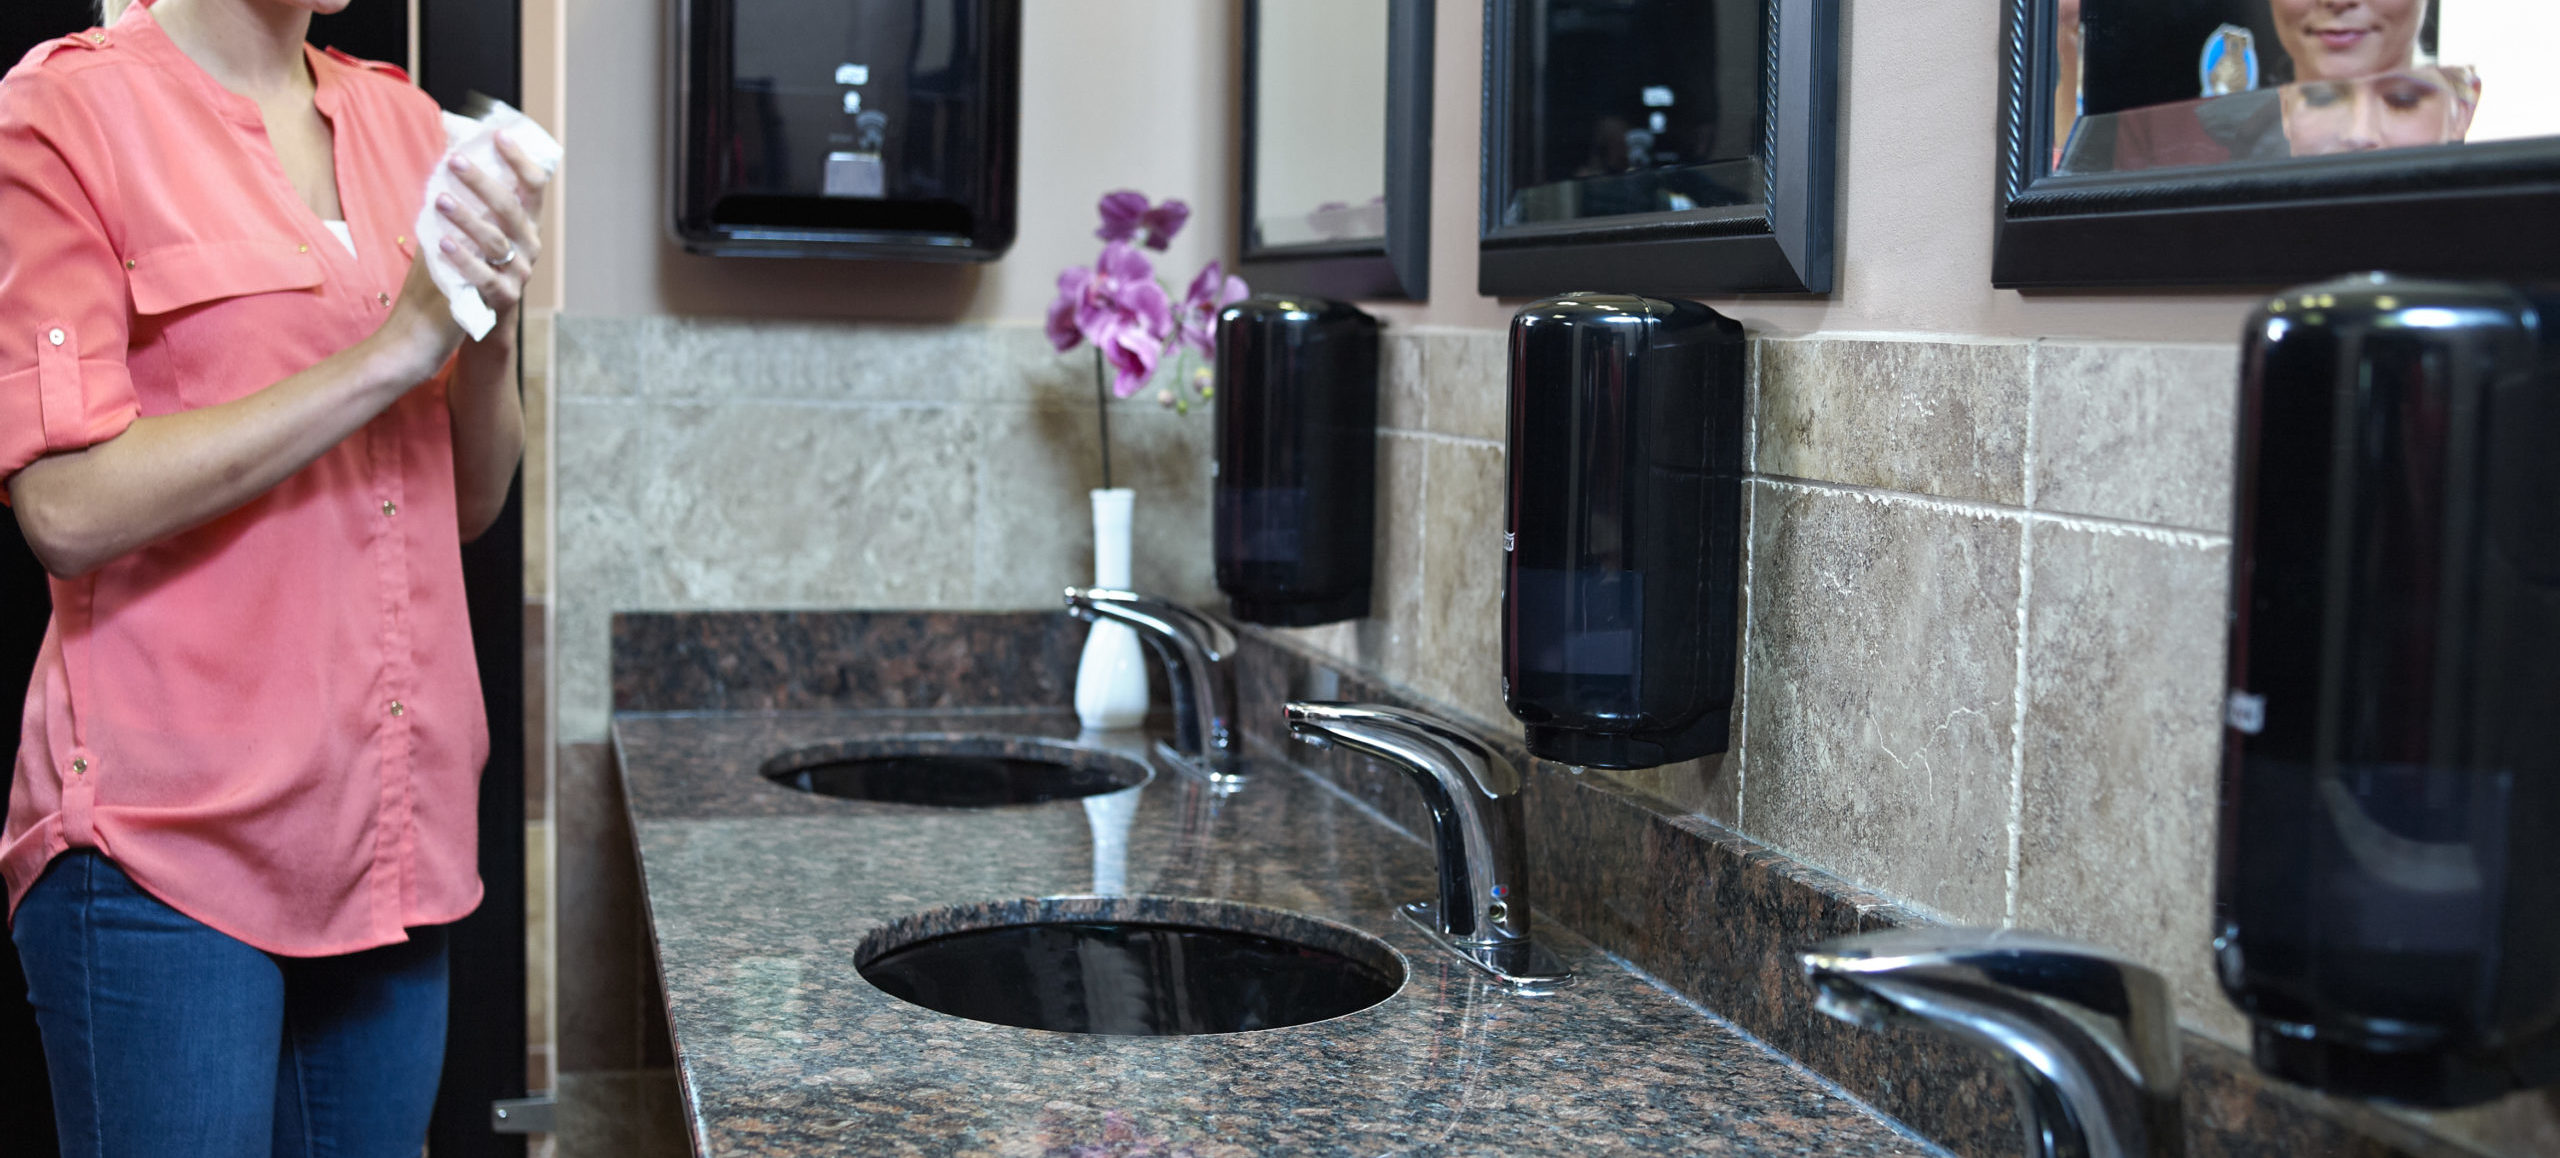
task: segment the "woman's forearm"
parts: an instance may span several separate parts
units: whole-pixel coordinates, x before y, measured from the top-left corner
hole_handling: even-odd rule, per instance
[[[454,461],[457,512],[461,539],[475,540],[500,518],[524,445],[523,413],[515,375],[516,354],[513,317],[505,317],[486,340],[464,345],[448,393]]]
[[[228,513],[264,493],[361,428],[420,382],[439,359],[447,337],[430,325],[388,325],[360,343],[268,388],[224,404],[137,420],[114,438],[79,451],[49,456],[24,468],[9,480],[11,503],[29,545],[49,572],[65,578],[81,576],[120,556]]]

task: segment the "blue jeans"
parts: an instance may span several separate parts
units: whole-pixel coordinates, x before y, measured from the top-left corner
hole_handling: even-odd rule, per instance
[[[264,953],[187,917],[144,892],[111,862],[89,850],[59,856],[21,903],[13,924],[47,1058],[64,1158],[418,1158],[441,1070],[448,995],[444,929],[416,929],[407,943],[337,957],[287,958]]]

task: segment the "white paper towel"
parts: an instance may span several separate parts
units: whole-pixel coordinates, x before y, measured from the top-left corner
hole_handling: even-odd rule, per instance
[[[429,178],[414,230],[433,281],[448,299],[453,320],[476,341],[485,337],[496,322],[495,313],[443,255],[440,240],[451,236],[459,245],[476,247],[480,244],[459,229],[435,207],[438,195],[450,193],[465,205],[478,205],[478,199],[447,164],[439,163]],[[443,115],[448,142],[446,160],[459,154],[506,185],[514,184],[513,168],[497,153],[496,142],[501,134],[526,153],[547,176],[556,173],[564,151],[540,125],[504,102],[491,101],[489,111],[476,120],[448,112]]]

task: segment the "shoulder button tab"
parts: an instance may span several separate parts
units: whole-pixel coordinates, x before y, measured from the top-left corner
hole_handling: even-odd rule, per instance
[[[404,69],[392,64],[353,56],[333,47],[323,49],[324,55],[343,64],[389,76],[405,84],[411,81]]]

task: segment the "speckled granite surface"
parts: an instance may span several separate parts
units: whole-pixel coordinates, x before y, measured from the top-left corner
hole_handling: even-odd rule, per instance
[[[853,977],[851,947],[895,918],[936,906],[947,886],[971,905],[1091,888],[1091,834],[1075,801],[1022,809],[1022,842],[915,810],[818,799],[763,784],[754,769],[777,749],[891,733],[1073,735],[1072,718],[1005,708],[1065,705],[1081,625],[1056,614],[693,613],[617,617],[615,690],[619,708],[715,714],[626,716],[619,729],[644,861],[660,940],[701,1143],[720,1138],[717,1154],[852,1152],[1192,1155],[1294,1151],[1892,1153],[1926,1149],[1626,973],[1545,1001],[1604,1003],[1575,1013],[1483,990],[1387,916],[1387,904],[1428,892],[1423,848],[1335,794],[1336,789],[1414,831],[1422,824],[1419,795],[1377,765],[1284,743],[1275,713],[1243,713],[1251,752],[1306,763],[1331,789],[1287,775],[1225,800],[1168,780],[1143,789],[1126,880],[1135,891],[1231,897],[1324,916],[1379,933],[1423,969],[1389,1005],[1306,1031],[1381,1023],[1416,1056],[1314,1034],[1287,1045],[1236,1038],[1149,1043],[1126,1057],[1091,1039],[1036,1034],[1045,1047],[1007,1055],[1003,1030],[855,1000],[897,1004]],[[1838,933],[1918,921],[1914,913],[1713,824],[1599,780],[1540,763],[1530,777],[1532,880],[1542,933],[1572,928],[1960,1154],[1990,1157],[2018,1152],[2006,1091],[1979,1056],[1920,1033],[1861,1033],[1815,1014],[1791,950]],[[2471,1153],[2372,1111],[2266,1081],[2233,1051],[2186,1034],[2188,1150],[2194,1156],[2442,1156]],[[1244,705],[1293,696],[1413,704],[1410,698],[1247,631],[1239,676]],[[1182,1072],[1206,1075],[1174,1108],[1128,1096]],[[1390,1088],[1304,1101],[1342,1075],[1384,1075]],[[954,875],[928,889],[901,883],[947,846]],[[1329,1076],[1305,1086],[1283,1072],[1294,1049]],[[913,1096],[931,1104],[893,1138],[879,1132]],[[1557,936],[1577,964],[1613,968],[1583,940]],[[961,1119],[1003,1123],[994,1133],[936,1134]],[[867,670],[862,656],[942,655]],[[1526,1118],[1534,1146],[1509,1135]],[[885,904],[859,898],[895,886]]]
[[[968,812],[839,801],[770,784],[757,770],[774,753],[886,733],[1075,736],[1071,714],[982,712],[621,715],[615,724],[697,1152],[710,1155],[870,1154],[1179,1155],[1446,1153],[1880,1155],[1930,1153],[1930,1147],[1555,928],[1552,943],[1585,976],[1556,997],[1517,998],[1434,950],[1391,909],[1432,889],[1425,851],[1338,792],[1294,770],[1269,766],[1231,797],[1169,773],[1136,790],[1120,863],[1097,863],[1095,830],[1114,810],[1074,801]],[[1137,894],[1214,898],[1305,913],[1376,935],[1406,958],[1408,981],[1387,1003],[1330,1022],[1237,1035],[1149,1040],[1042,1033],[958,1020],[901,1003],[860,980],[856,947],[891,922],[934,908],[1093,892],[1098,874]]]

